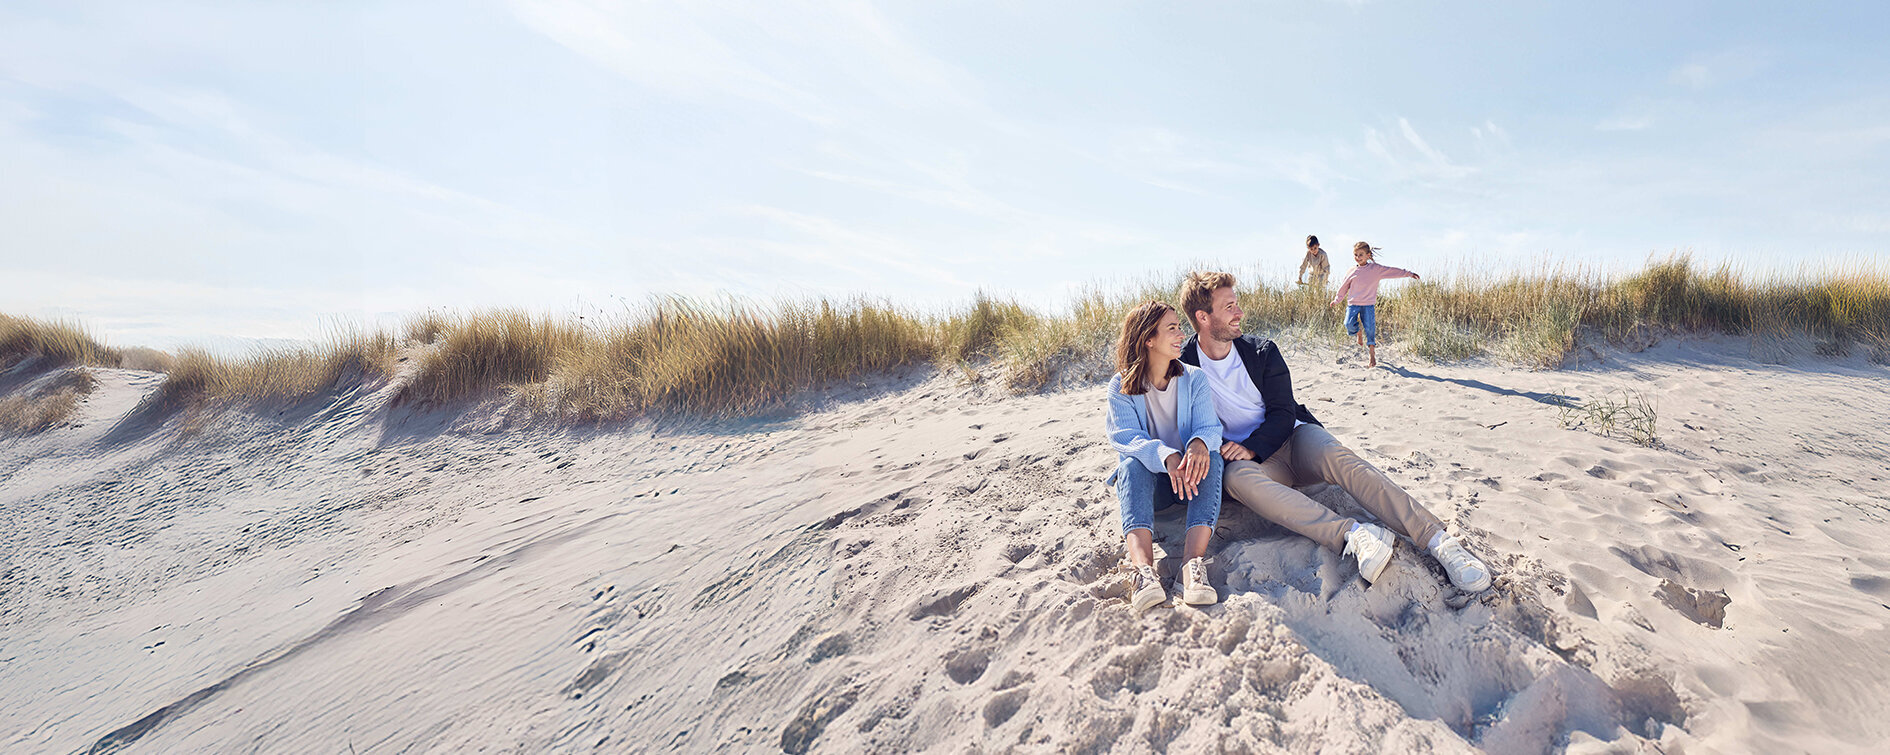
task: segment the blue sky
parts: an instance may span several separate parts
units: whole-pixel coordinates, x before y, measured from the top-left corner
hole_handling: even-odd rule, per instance
[[[168,345],[190,337],[303,338],[336,321],[375,323],[429,308],[613,309],[655,293],[760,297],[864,293],[930,309],[966,299],[982,287],[1053,309],[1075,288],[1205,261],[1287,280],[1308,232],[1340,255],[1361,237],[1386,249],[1384,261],[1433,273],[1470,265],[1533,266],[1547,260],[1617,269],[1678,248],[1757,269],[1885,258],[1890,232],[1890,12],[1874,4],[1211,2],[947,2],[473,3],[9,3],[0,7],[0,312],[81,317],[114,342]]]

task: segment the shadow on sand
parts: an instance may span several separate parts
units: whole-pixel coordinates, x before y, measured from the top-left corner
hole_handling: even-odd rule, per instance
[[[1446,378],[1415,371],[1405,367],[1386,366],[1386,370],[1401,377],[1422,379],[1453,384],[1485,391],[1499,395],[1521,397],[1544,404],[1555,406],[1578,401],[1577,397],[1554,393],[1519,391],[1494,385],[1480,380],[1461,378]]]

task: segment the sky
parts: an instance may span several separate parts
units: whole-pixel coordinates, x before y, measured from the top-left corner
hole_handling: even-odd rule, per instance
[[[1875,3],[1395,2],[688,2],[116,3],[12,1],[0,5],[0,313],[79,319],[116,346],[311,338],[339,324],[384,324],[426,309],[524,308],[544,312],[615,312],[659,294],[751,298],[866,295],[923,310],[945,308],[986,290],[1054,311],[1078,289],[1211,263],[1279,282],[1293,278],[1306,234],[1319,234],[1341,275],[1356,239],[1384,248],[1382,261],[1422,272],[1564,264],[1623,270],[1677,250],[1758,270],[1890,258],[1890,7]]]

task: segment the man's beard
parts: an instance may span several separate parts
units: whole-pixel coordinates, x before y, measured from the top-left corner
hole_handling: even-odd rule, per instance
[[[1242,335],[1239,322],[1235,321],[1230,323],[1217,323],[1210,333],[1216,341],[1233,341]]]

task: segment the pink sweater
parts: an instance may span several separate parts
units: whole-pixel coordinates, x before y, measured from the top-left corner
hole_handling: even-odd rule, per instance
[[[1353,305],[1374,305],[1377,298],[1378,286],[1381,280],[1407,277],[1416,278],[1417,274],[1405,269],[1387,266],[1374,262],[1370,262],[1354,268],[1339,285],[1333,303],[1337,304],[1343,302]]]

